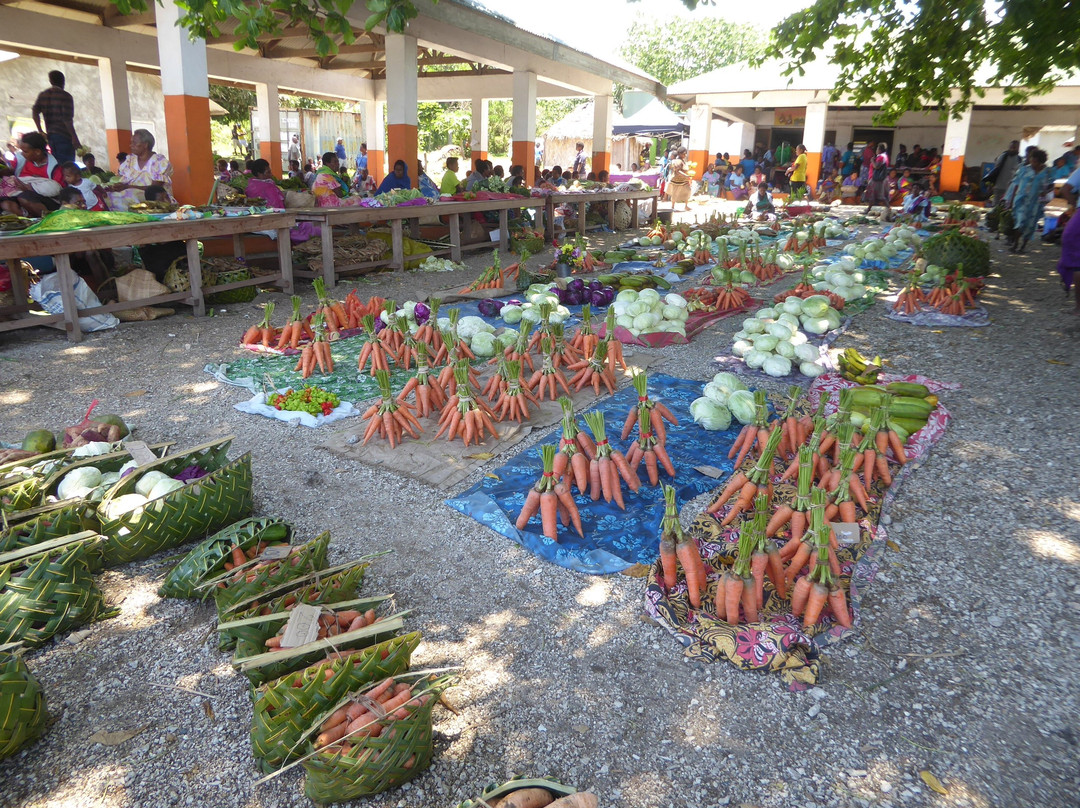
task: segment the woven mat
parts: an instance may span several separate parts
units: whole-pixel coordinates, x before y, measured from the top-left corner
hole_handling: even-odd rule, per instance
[[[853,628],[845,629],[827,615],[819,625],[807,631],[789,609],[789,601],[776,598],[767,579],[765,585],[764,619],[752,625],[733,626],[712,616],[715,584],[703,600],[703,610],[691,611],[684,583],[671,594],[664,590],[660,565],[655,561],[649,570],[644,609],[682,644],[686,656],[705,663],[725,659],[742,670],[760,670],[778,673],[793,691],[814,685],[819,675],[821,650],[854,634],[861,624],[861,602],[864,589],[872,582],[881,566],[887,543],[886,529],[878,523],[882,512],[888,509],[904,479],[924,461],[933,443],[941,438],[951,417],[945,406],[938,405],[926,427],[911,437],[907,447],[910,462],[897,474],[888,490],[878,481],[873,484],[871,513],[860,521],[860,536],[858,542],[837,552],[842,570],[841,578],[850,584],[848,601],[853,613]],[[698,541],[712,583],[723,567],[734,559],[739,537],[738,525],[724,527],[719,522],[731,508],[726,505],[715,517],[703,512],[686,531]],[[833,394],[826,412],[835,411],[840,390],[855,385],[832,373],[816,378],[807,395],[812,402],[824,389]],[[881,382],[904,381],[922,383],[935,393],[958,389],[957,385],[938,382],[919,376],[897,376],[882,374]],[[788,503],[795,495],[794,484],[776,482],[774,503]],[[735,435],[715,449],[725,457]],[[791,536],[788,527],[776,535],[780,545]]]
[[[454,488],[476,470],[524,439],[536,429],[546,430],[557,424],[562,418],[561,406],[556,402],[545,401],[539,409],[533,409],[531,420],[520,425],[515,421],[498,423],[499,436],[496,441],[490,437],[482,444],[465,447],[460,440],[446,441],[444,436],[436,440],[434,436],[439,431],[438,418],[421,419],[424,429],[420,440],[408,439],[393,450],[385,441],[375,437],[365,446],[361,445],[367,422],[354,423],[330,436],[320,447],[338,456],[426,483],[444,491]],[[577,411],[583,411],[597,398],[590,386],[572,397]],[[631,369],[645,369],[657,359],[642,355],[627,355],[626,360]],[[492,366],[484,365],[480,376],[482,385],[494,371]],[[618,378],[621,386],[629,386],[629,375]]]
[[[448,505],[519,544],[541,558],[574,571],[591,574],[623,573],[654,562],[658,554],[657,536],[664,509],[662,491],[645,483],[636,494],[623,489],[627,511],[601,500],[594,502],[586,496],[574,496],[581,514],[585,539],[573,532],[560,530],[558,543],[543,536],[538,519],[533,519],[522,532],[513,525],[524,503],[525,495],[543,471],[538,446],[525,450],[458,497],[447,500]],[[685,502],[715,487],[717,481],[693,469],[697,466],[709,464],[730,473],[733,464],[725,454],[739,431],[708,432],[693,423],[688,405],[700,395],[702,383],[659,374],[650,374],[649,394],[669,407],[681,423],[669,428],[666,446],[676,470],[675,486],[679,502]],[[630,445],[618,439],[627,412],[636,400],[636,392],[629,387],[592,408],[605,413],[609,439],[623,451]],[[671,483],[667,475],[661,472],[661,480]],[[554,433],[548,442],[555,442],[560,435]]]

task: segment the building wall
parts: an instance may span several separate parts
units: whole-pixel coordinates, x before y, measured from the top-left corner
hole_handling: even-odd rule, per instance
[[[75,126],[81,140],[98,158],[98,165],[107,166],[105,128],[99,73],[97,65],[84,65],[41,58],[20,56],[16,59],[0,63],[0,136],[5,142],[14,135],[33,130],[31,108],[39,92],[49,86],[47,75],[50,70],[58,69],[65,73],[67,90],[75,99]],[[160,145],[167,142],[160,77],[129,71],[128,81],[133,129],[145,128],[151,131]]]

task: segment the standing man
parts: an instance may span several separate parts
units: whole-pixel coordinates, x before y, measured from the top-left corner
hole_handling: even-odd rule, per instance
[[[81,146],[73,124],[74,105],[72,96],[64,90],[65,76],[60,70],[49,71],[50,87],[39,94],[32,108],[32,116],[38,131],[47,136],[48,144],[53,157],[60,163],[75,161],[76,149]],[[41,124],[44,119],[44,130]]]
[[[584,142],[576,142],[576,148],[577,152],[573,162],[572,171],[574,179],[581,179],[585,178],[587,172],[586,165],[586,157],[584,151]]]
[[[355,159],[355,163],[358,176],[361,170],[369,170],[367,150],[367,145],[366,142],[361,144]]]
[[[339,137],[336,142],[335,153],[340,163],[344,164],[347,156],[343,137]]]
[[[828,174],[829,172],[837,170],[838,166],[838,149],[834,146],[832,142],[826,142],[822,152],[822,158],[823,176]]]
[[[993,185],[993,201],[996,206],[1003,202],[1007,190],[1021,162],[1019,151],[1019,141],[1014,140],[1009,143],[1008,148],[999,155],[993,167],[983,179]]]
[[[291,168],[291,163],[296,162],[298,167],[302,164],[302,155],[299,143],[299,139],[297,134],[293,134],[287,152],[287,160]]]

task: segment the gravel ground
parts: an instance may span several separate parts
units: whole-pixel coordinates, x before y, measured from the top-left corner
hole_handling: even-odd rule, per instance
[[[425,638],[414,657],[415,666],[461,665],[462,681],[447,697],[460,714],[436,710],[436,755],[431,769],[406,787],[362,802],[369,806],[450,806],[512,773],[548,774],[596,791],[604,808],[747,806],[1075,806],[1080,732],[1077,678],[1070,660],[1080,653],[1076,596],[1080,594],[1080,493],[1064,459],[1080,452],[1074,398],[1080,380],[1071,344],[1080,331],[1053,273],[1058,247],[1037,247],[1013,257],[994,242],[995,274],[983,296],[994,323],[989,328],[931,330],[887,321],[882,305],[858,317],[838,342],[888,357],[893,368],[962,384],[945,400],[956,417],[948,433],[904,487],[889,517],[890,536],[899,546],[863,602],[863,624],[856,638],[828,654],[819,686],[802,695],[788,692],[775,677],[687,663],[666,633],[643,616],[641,579],[587,577],[550,565],[446,507],[437,491],[312,449],[323,435],[233,411],[246,392],[220,385],[201,372],[205,362],[232,360],[238,335],[261,315],[257,304],[231,306],[204,320],[180,315],[92,336],[75,346],[48,329],[0,335],[0,435],[15,441],[29,429],[75,424],[92,398],[136,424],[139,437],[188,445],[235,434],[235,450],[254,453],[256,512],[290,518],[306,535],[332,530],[331,563],[390,547],[397,551],[373,565],[364,592],[392,592]],[[248,739],[251,705],[245,681],[215,647],[213,605],[157,598],[155,591],[170,563],[159,557],[104,573],[100,583],[121,614],[29,654],[28,663],[45,688],[55,722],[42,740],[0,764],[3,806],[307,806],[299,770],[260,786]],[[727,319],[687,346],[667,348],[660,370],[679,376],[706,380],[738,324]],[[469,272],[380,276],[359,289],[402,300],[473,278],[482,259],[473,258]],[[95,731],[138,731],[116,747],[90,741]],[[927,769],[949,792],[935,795],[919,777]],[[1052,431],[1063,450],[1051,452],[1045,436]]]

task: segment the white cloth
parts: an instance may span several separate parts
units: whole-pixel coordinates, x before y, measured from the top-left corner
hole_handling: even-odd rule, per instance
[[[266,394],[260,392],[250,399],[237,404],[233,407],[242,412],[261,415],[285,422],[297,421],[304,426],[313,428],[325,425],[348,417],[357,416],[362,413],[351,403],[342,401],[329,415],[313,415],[307,412],[279,410],[267,404]],[[283,389],[276,392],[284,393],[287,391]]]

